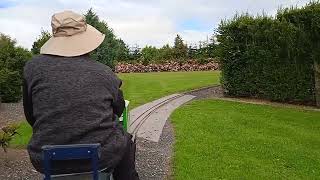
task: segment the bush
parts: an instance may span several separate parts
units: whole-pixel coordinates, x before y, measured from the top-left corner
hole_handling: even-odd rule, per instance
[[[19,129],[19,125],[17,124],[9,124],[9,125],[2,127],[0,131],[0,146],[3,148],[4,152],[7,152],[7,149],[14,136],[18,134],[17,130]]]
[[[36,40],[33,44],[31,50],[31,52],[35,55],[40,54],[41,47],[52,37],[51,33],[47,31],[42,30],[41,33],[41,34]]]
[[[16,102],[20,100],[22,95],[21,82],[21,76],[20,76],[18,71],[11,71],[7,69],[1,69],[0,72],[0,93],[1,101],[5,103],[8,102]]]
[[[21,83],[23,68],[27,60],[29,60],[32,56],[29,51],[25,49],[20,47],[16,47],[16,42],[9,37],[0,33],[0,96],[3,102],[16,102],[20,100],[22,95],[21,88]]]
[[[221,22],[217,31],[219,44],[218,51],[222,73],[222,84],[228,95],[244,97],[258,97],[278,101],[315,103],[314,90],[314,85],[313,62],[310,56],[311,52],[307,47],[311,40],[307,38],[304,30],[283,19],[281,20],[270,17],[262,16],[254,17],[247,14],[236,16],[231,20]]]

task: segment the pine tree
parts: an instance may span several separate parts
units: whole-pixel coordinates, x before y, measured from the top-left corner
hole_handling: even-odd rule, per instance
[[[41,48],[45,43],[46,42],[52,37],[51,33],[47,31],[42,30],[41,33],[41,34],[38,38],[33,44],[31,50],[31,52],[35,55],[40,54],[40,50]]]
[[[179,60],[183,60],[186,59],[188,54],[188,50],[187,45],[184,44],[183,40],[179,34],[177,34],[176,38],[175,36],[174,45],[174,49],[173,47],[174,53],[174,57]]]
[[[99,19],[98,15],[91,9],[89,9],[85,15],[86,21],[89,24],[94,27],[102,33],[105,34],[105,38],[102,44],[95,50],[91,53],[91,57],[96,60],[114,69],[115,63],[115,61],[123,61],[129,58],[129,50],[125,43],[120,39],[117,39],[113,32],[113,30],[109,27],[108,26],[106,22]]]

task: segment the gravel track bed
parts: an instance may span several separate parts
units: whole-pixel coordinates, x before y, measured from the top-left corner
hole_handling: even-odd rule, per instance
[[[8,123],[17,122],[22,120],[25,119],[23,108],[23,107],[22,103],[1,103],[0,106],[0,127]]]
[[[216,98],[221,98],[225,95],[223,95],[223,90],[221,86],[210,86],[212,87],[208,87],[202,88],[188,92],[184,93],[186,94],[196,96],[195,100],[196,99]]]
[[[170,179],[171,174],[170,167],[173,150],[174,138],[173,128],[169,120],[167,120],[160,138],[160,141],[157,143],[145,140],[141,138],[137,138],[137,147],[136,158],[137,170],[139,174],[141,180],[157,180]]]

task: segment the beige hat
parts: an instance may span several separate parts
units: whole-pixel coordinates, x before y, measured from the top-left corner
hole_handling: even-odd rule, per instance
[[[52,21],[51,23],[53,35],[41,48],[40,53],[45,54],[56,55],[68,57],[79,56],[90,52],[97,48],[103,41],[106,36],[100,32],[93,27],[86,23],[84,16],[75,13],[71,11],[65,11],[63,12],[54,14],[52,17]]]

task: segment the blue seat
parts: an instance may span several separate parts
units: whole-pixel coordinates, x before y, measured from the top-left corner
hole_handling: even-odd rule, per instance
[[[103,180],[108,180],[112,179],[111,174],[104,173],[100,173],[98,169],[99,152],[100,144],[75,144],[73,145],[47,145],[42,147],[43,154],[44,160],[44,174],[45,176],[44,180],[63,180],[84,179]],[[79,160],[82,159],[90,159],[92,164],[92,172],[79,173],[75,174],[52,175],[51,174],[51,161],[58,160]]]

